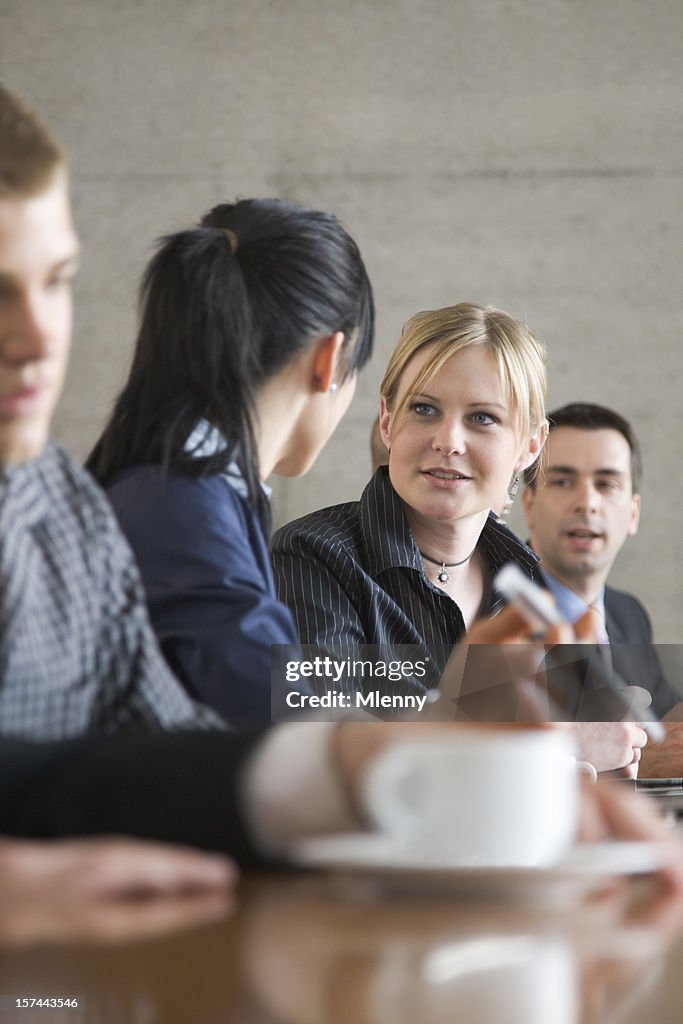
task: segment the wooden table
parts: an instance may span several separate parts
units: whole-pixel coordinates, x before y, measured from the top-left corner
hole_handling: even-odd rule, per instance
[[[317,876],[254,876],[243,880],[233,911],[222,919],[151,938],[125,937],[125,928],[115,938],[0,950],[0,992],[4,1000],[0,1023],[62,1022],[96,1024],[214,1024],[230,1020],[244,1024],[528,1024],[677,1024],[683,1019],[683,907],[658,893],[652,883],[632,883],[610,894],[557,909],[379,895],[354,885],[342,895],[330,879]],[[78,1010],[13,1010],[8,1002],[18,995],[75,995],[82,1001]]]

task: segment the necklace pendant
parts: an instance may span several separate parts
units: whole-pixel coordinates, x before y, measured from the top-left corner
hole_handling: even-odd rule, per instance
[[[438,582],[444,585],[450,581],[450,575],[446,567],[445,563],[443,563],[441,568],[438,572],[436,577]]]

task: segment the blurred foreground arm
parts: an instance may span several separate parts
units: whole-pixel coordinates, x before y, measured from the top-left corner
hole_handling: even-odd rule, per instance
[[[362,792],[367,768],[380,753],[394,743],[425,736],[425,729],[458,739],[459,732],[476,726],[447,723],[371,721],[332,723],[312,722],[285,723],[250,738],[218,733],[132,735],[52,745],[0,744],[0,830],[15,835],[39,837],[124,834],[226,852],[244,866],[283,856],[292,840],[308,835],[364,828]],[[588,822],[617,837],[663,840],[664,831],[643,797],[618,793],[612,798],[587,791]],[[23,757],[24,772],[16,768]]]

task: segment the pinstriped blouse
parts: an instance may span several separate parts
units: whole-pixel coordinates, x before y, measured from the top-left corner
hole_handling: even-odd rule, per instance
[[[408,645],[421,657],[428,658],[435,672],[424,681],[428,687],[437,683],[453,646],[465,632],[465,623],[458,605],[427,577],[401,501],[391,485],[385,466],[371,478],[359,501],[332,506],[307,515],[284,526],[274,535],[272,548],[275,577],[280,598],[292,609],[302,645],[313,645],[326,651],[355,650],[367,644],[394,648]],[[479,544],[493,576],[504,563],[514,560],[531,579],[539,558],[513,533],[491,513],[482,532]],[[485,612],[492,615],[503,605],[500,595],[492,591]]]

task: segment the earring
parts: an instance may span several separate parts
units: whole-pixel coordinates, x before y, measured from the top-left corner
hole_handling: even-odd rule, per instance
[[[515,473],[512,478],[509,484],[505,500],[500,513],[501,518],[509,514],[514,503],[519,487],[519,473]]]
[[[328,390],[331,392],[335,392],[338,388],[338,384],[336,382],[332,382],[334,383],[331,383]]]

